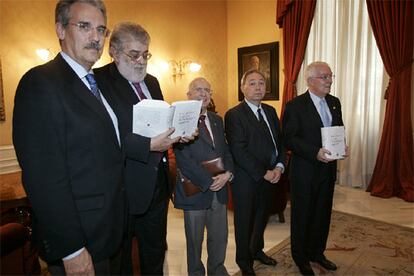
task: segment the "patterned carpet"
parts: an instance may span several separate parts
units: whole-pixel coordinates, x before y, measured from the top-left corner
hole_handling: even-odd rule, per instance
[[[390,224],[357,216],[334,211],[332,215],[332,220],[327,249],[324,254],[331,260],[337,264],[338,268],[337,272],[330,272],[315,263],[311,263],[314,272],[318,275],[414,275],[414,229],[404,227]],[[278,261],[277,267],[271,267],[255,262],[255,272],[259,275],[300,275],[298,270],[291,257],[290,250],[290,237],[268,251],[267,253]],[[235,275],[242,275],[240,272]]]

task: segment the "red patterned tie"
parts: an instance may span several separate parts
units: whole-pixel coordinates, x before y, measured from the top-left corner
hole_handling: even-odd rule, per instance
[[[206,115],[200,115],[199,120],[199,124],[200,128],[204,130],[207,135],[209,140],[213,143],[212,137],[210,132],[207,127],[206,122],[205,124]]]
[[[140,101],[145,100],[143,99],[147,99],[147,98],[143,92],[139,83],[140,82],[134,82],[133,84],[136,90],[136,92],[138,96]]]

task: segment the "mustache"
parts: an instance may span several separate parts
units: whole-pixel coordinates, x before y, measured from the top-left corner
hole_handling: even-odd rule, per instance
[[[93,42],[91,42],[87,45],[84,47],[87,49],[93,49],[98,50],[98,51],[102,49],[102,46],[98,43],[100,42],[91,41]]]

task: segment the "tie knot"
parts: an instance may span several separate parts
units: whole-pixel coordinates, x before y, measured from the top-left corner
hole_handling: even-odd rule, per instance
[[[86,78],[88,82],[91,86],[96,86],[96,81],[94,77],[94,74],[90,73],[86,75]]]
[[[202,122],[204,122],[206,118],[206,115],[200,115],[199,120]]]
[[[139,82],[135,82],[131,83],[133,84],[135,88],[140,89],[141,89]]]

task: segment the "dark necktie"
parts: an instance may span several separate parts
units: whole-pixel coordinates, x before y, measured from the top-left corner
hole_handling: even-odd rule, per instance
[[[133,84],[136,90],[136,92],[138,96],[140,101],[145,100],[143,99],[147,99],[147,98],[143,92],[139,83],[140,82],[134,82]]]
[[[199,125],[200,129],[203,129],[205,131],[206,135],[208,138],[208,140],[212,142],[213,145],[213,142],[211,134],[207,127],[205,122],[206,116],[207,115],[200,115],[199,120]]]
[[[265,130],[266,134],[270,140],[273,146],[273,148],[271,156],[271,160],[270,162],[272,167],[276,165],[276,149],[269,127],[265,121],[260,108],[258,108],[257,112],[258,114],[259,122],[264,130]]]
[[[90,89],[93,95],[102,103],[102,99],[96,81],[94,77],[94,74],[90,73],[86,75],[86,79],[88,82],[90,86]]]

